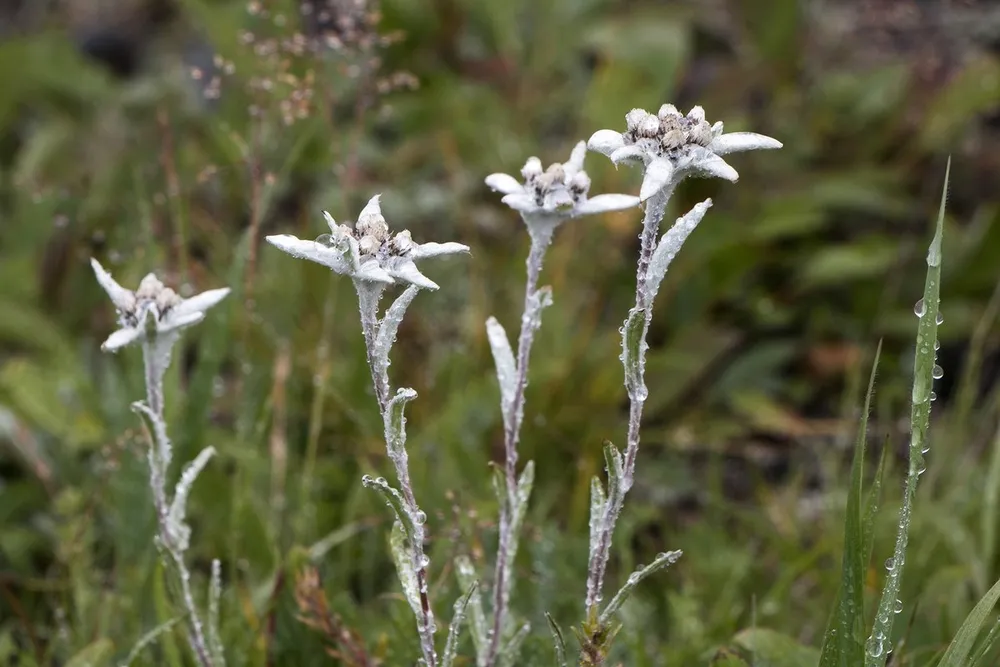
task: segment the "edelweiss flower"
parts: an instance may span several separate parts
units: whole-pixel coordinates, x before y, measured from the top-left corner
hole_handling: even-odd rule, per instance
[[[337,273],[350,276],[353,280],[372,283],[389,284],[397,281],[412,284],[425,289],[436,290],[439,286],[421,273],[416,267],[415,260],[470,251],[467,245],[456,243],[415,243],[407,229],[392,235],[380,210],[379,195],[374,195],[362,211],[354,227],[337,223],[329,213],[323,212],[332,233],[322,235],[314,241],[303,240],[291,235],[274,235],[265,237],[268,242],[292,256],[310,260],[328,267]]]
[[[205,315],[205,311],[218,303],[230,292],[229,288],[212,289],[184,300],[170,288],[164,286],[154,274],[150,273],[143,278],[137,290],[131,291],[121,286],[95,259],[91,259],[91,264],[98,281],[110,297],[118,312],[120,328],[109,336],[102,346],[103,350],[112,352],[137,341],[151,339],[158,335],[173,332],[201,321]]]
[[[623,133],[607,129],[598,131],[590,138],[588,145],[591,150],[605,154],[616,164],[629,161],[641,161],[645,166],[645,174],[639,197],[644,201],[660,190],[670,181],[677,181],[689,174],[720,177],[735,182],[739,174],[719,156],[730,153],[760,149],[774,149],[783,147],[780,141],[766,136],[749,132],[723,133],[723,122],[717,122],[711,126],[706,122],[703,108],[695,105],[685,117],[672,104],[663,104],[656,115],[635,108],[626,115],[627,131]]]
[[[588,193],[591,182],[583,168],[583,164],[587,149],[586,143],[581,141],[575,147],[568,162],[553,164],[543,171],[541,161],[536,157],[530,157],[521,171],[524,180],[523,184],[512,176],[502,173],[491,174],[484,180],[489,187],[505,195],[501,201],[526,216],[535,216],[557,224],[565,219],[586,215],[626,209],[638,205],[639,199],[633,196],[618,194],[606,194],[588,198]]]

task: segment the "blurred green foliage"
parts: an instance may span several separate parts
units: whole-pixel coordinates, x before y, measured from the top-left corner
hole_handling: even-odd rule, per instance
[[[358,55],[279,61],[263,57],[240,36],[280,30],[239,2],[182,0],[176,26],[154,37],[144,70],[120,80],[81,56],[59,25],[0,43],[0,664],[118,664],[142,636],[175,614],[165,591],[154,545],[142,440],[128,403],[143,394],[138,354],[100,355],[113,316],[86,263],[95,255],[127,286],[156,269],[168,282],[193,291],[230,284],[235,294],[186,336],[167,382],[167,407],[179,460],[213,444],[220,453],[195,485],[192,565],[204,585],[211,557],[224,560],[223,629],[230,665],[318,665],[332,662],[324,631],[297,619],[296,582],[312,562],[323,587],[299,587],[299,597],[323,592],[335,621],[356,634],[373,660],[410,665],[416,653],[408,607],[395,583],[381,502],[360,487],[362,473],[388,474],[349,282],[260,246],[263,233],[289,232],[306,238],[324,232],[321,210],[350,220],[374,192],[394,228],[409,228],[417,240],[458,240],[472,246],[471,260],[440,263],[430,274],[443,290],[420,295],[402,329],[391,372],[400,386],[414,386],[420,397],[409,408],[410,465],[421,504],[430,511],[432,594],[440,616],[460,593],[450,563],[466,553],[486,573],[495,549],[488,462],[502,447],[499,400],[483,324],[490,314],[512,324],[520,311],[527,237],[519,222],[482,184],[495,171],[515,172],[530,154],[550,163],[595,129],[620,126],[629,108],[700,104],[729,130],[751,129],[783,140],[784,150],[734,157],[741,183],[685,182],[673,202],[677,215],[710,195],[716,203],[662,286],[652,334],[647,380],[651,388],[637,483],[616,536],[611,585],[655,553],[678,547],[686,556],[674,568],[647,581],[622,611],[615,660],[636,667],[668,664],[800,665],[815,661],[839,581],[849,445],[874,344],[885,339],[870,432],[904,453],[915,317],[929,225],[945,155],[954,154],[954,198],[946,221],[941,362],[946,374],[930,439],[934,441],[912,528],[895,665],[923,665],[946,645],[969,610],[1000,575],[996,546],[998,467],[993,436],[999,402],[989,360],[996,357],[999,263],[995,109],[1000,101],[1000,62],[987,52],[966,60],[940,81],[915,76],[906,52],[866,66],[833,63],[808,36],[819,28],[788,0],[749,3],[616,2],[613,0],[385,0],[382,32],[402,31],[376,64]],[[589,478],[603,467],[600,443],[625,433],[618,332],[633,289],[639,219],[634,211],[566,225],[559,233],[542,279],[554,287],[535,348],[521,459],[538,463],[514,600],[515,609],[533,622],[524,664],[550,664],[547,611],[566,629],[582,619]],[[179,625],[137,657],[137,664],[183,665],[186,658]],[[616,171],[592,155],[593,192],[637,191],[638,172]],[[878,519],[875,554],[889,554],[899,484],[887,483],[886,511]],[[312,90],[307,117],[286,126],[280,112],[295,90]],[[203,94],[213,63],[197,49],[209,43],[223,59],[218,100]],[[420,88],[379,94],[376,80],[406,70]],[[881,568],[869,568],[864,592],[870,601],[880,588]],[[273,82],[271,90],[248,90],[253,78]],[[901,479],[901,465],[888,468],[885,481]]]

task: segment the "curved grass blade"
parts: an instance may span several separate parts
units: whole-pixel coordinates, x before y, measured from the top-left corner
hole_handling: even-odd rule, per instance
[[[567,667],[565,639],[561,629],[552,616],[546,611],[545,616],[547,621],[553,638],[555,657],[555,663],[556,667]]]
[[[862,496],[868,425],[868,421],[882,344],[881,340],[875,353],[856,438],[847,503],[844,530],[844,550],[840,586],[834,611],[829,620],[825,634],[819,663],[820,667],[854,667],[863,661],[863,634],[864,630],[863,605],[864,574],[866,565],[865,554],[865,521],[868,517],[862,518]]]
[[[966,667],[971,664],[968,659],[974,644],[987,618],[1000,598],[1000,580],[993,585],[969,614],[959,629],[939,663],[936,667]]]
[[[918,479],[925,469],[924,456],[930,417],[933,380],[941,375],[935,361],[940,292],[943,224],[950,168],[950,157],[944,180],[944,187],[934,235],[927,254],[927,270],[924,293],[914,310],[919,318],[916,346],[911,404],[909,462],[900,511],[893,556],[886,562],[887,576],[871,633],[865,645],[865,667],[881,667],[885,664],[896,610],[907,546],[909,526]]]

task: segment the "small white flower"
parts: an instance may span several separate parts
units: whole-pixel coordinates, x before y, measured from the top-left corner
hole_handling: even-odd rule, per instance
[[[640,203],[637,197],[619,194],[607,194],[587,197],[591,182],[583,168],[587,147],[586,143],[581,141],[575,147],[568,162],[551,164],[544,172],[540,160],[536,157],[529,158],[521,172],[524,182],[504,173],[493,173],[484,180],[490,188],[503,194],[503,203],[529,217],[545,220],[555,225],[566,219],[592,214],[621,210],[633,207]]]
[[[739,174],[720,157],[729,153],[752,150],[782,148],[782,143],[770,137],[748,132],[723,134],[723,122],[708,125],[702,107],[696,106],[684,117],[673,105],[663,104],[656,115],[635,108],[626,115],[626,129],[624,133],[606,129],[596,132],[587,143],[590,149],[608,156],[616,165],[625,162],[640,162],[646,167],[639,198],[644,201],[659,191],[669,182],[678,181],[689,174],[723,178],[735,182]]]
[[[360,214],[353,228],[347,225],[338,224],[329,213],[323,212],[331,231],[313,241],[300,239],[290,235],[273,235],[265,237],[268,242],[292,256],[313,261],[328,267],[337,273],[350,276],[355,281],[378,284],[409,283],[425,289],[436,290],[439,286],[421,273],[415,264],[416,260],[437,256],[469,252],[468,246],[456,242],[415,244],[408,230],[403,230],[393,236],[380,210],[379,195],[374,195]]]
[[[112,352],[138,341],[150,339],[158,335],[176,331],[199,322],[203,319],[207,310],[218,303],[230,292],[229,288],[212,289],[184,300],[151,273],[144,277],[135,292],[122,287],[95,259],[91,259],[91,265],[98,281],[110,297],[119,315],[119,329],[111,334],[102,345],[102,350]]]

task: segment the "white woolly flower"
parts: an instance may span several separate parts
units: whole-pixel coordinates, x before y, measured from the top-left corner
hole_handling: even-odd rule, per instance
[[[104,351],[113,352],[138,341],[152,339],[157,335],[172,332],[197,323],[203,319],[207,310],[221,301],[230,292],[229,288],[212,289],[187,299],[182,298],[173,290],[165,285],[152,273],[145,275],[135,292],[122,287],[95,259],[91,259],[91,265],[98,281],[113,302],[119,315],[119,329],[111,334],[101,346]]]
[[[695,105],[685,117],[672,104],[663,104],[657,114],[651,114],[641,109],[634,109],[626,115],[626,129],[624,133],[607,129],[596,132],[589,140],[588,147],[609,157],[616,165],[625,162],[640,162],[646,167],[639,197],[644,201],[658,192],[671,181],[676,182],[688,175],[697,175],[722,178],[734,182],[738,179],[738,173],[720,157],[729,153],[753,150],[782,148],[782,143],[770,137],[750,132],[723,133],[723,123],[707,124],[703,108]]]
[[[354,281],[375,284],[409,283],[425,289],[435,290],[440,287],[421,273],[414,261],[431,257],[469,252],[468,246],[453,242],[420,244],[413,241],[409,230],[403,230],[392,236],[380,208],[379,195],[374,195],[362,211],[353,227],[337,223],[329,213],[323,212],[331,232],[312,241],[300,239],[291,235],[273,235],[265,237],[268,242],[292,256],[313,261],[328,267],[337,273],[350,276]]]
[[[581,141],[575,147],[568,162],[551,164],[545,171],[538,157],[529,157],[521,172],[524,182],[504,173],[493,173],[484,180],[490,188],[503,194],[502,202],[523,214],[529,225],[533,224],[531,218],[557,224],[563,220],[580,216],[627,209],[639,205],[639,198],[630,195],[608,194],[587,197],[591,181],[582,167],[587,149],[586,143]]]

